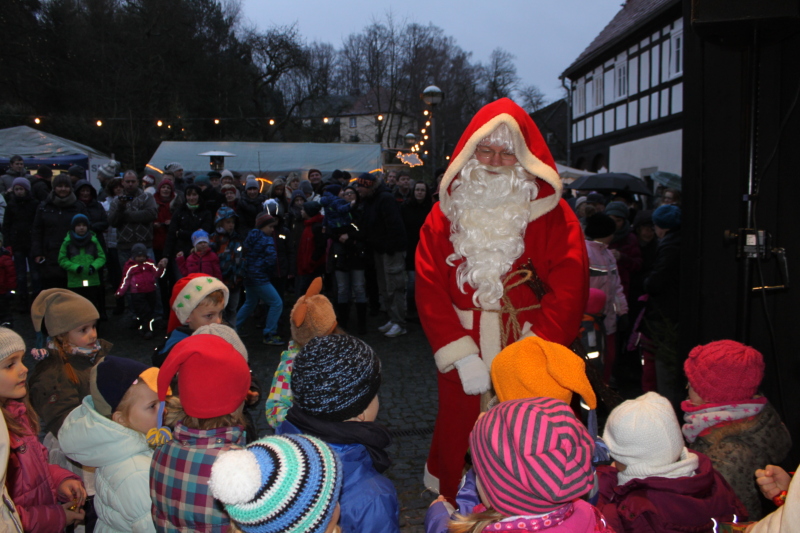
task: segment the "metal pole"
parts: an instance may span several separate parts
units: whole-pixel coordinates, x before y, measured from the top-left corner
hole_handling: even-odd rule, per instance
[[[437,146],[436,141],[435,118],[435,105],[431,105],[432,110],[431,117],[431,129],[432,147],[431,168],[432,184],[435,184],[436,178],[436,148]]]

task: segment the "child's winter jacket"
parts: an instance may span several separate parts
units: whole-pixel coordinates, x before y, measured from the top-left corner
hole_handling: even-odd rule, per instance
[[[48,464],[48,450],[38,440],[36,435],[30,434],[20,437],[10,433],[10,452],[6,482],[10,496],[17,507],[25,533],[52,533],[64,531],[66,526],[66,515],[61,504],[67,501],[59,498],[57,490],[61,483],[68,479],[80,479],[76,475],[59,466]],[[18,401],[8,401],[5,407],[16,421],[23,421],[29,432],[33,431],[29,424],[25,405]]]
[[[212,250],[208,250],[204,255],[200,256],[196,252],[192,252],[188,257],[184,256],[178,257],[176,261],[182,276],[186,276],[190,274],[197,273],[207,274],[216,278],[222,280],[222,275],[218,256]]]
[[[85,282],[90,286],[96,286],[100,284],[100,269],[105,265],[106,259],[102,246],[93,232],[88,232],[84,239],[76,240],[70,231],[68,232],[61,246],[58,258],[59,265],[67,272],[68,280],[68,288],[83,287]]]
[[[148,260],[138,264],[132,257],[125,264],[123,268],[123,277],[119,288],[116,293],[119,298],[128,292],[135,294],[142,293],[149,293],[157,290],[157,280],[162,275],[163,269],[156,266],[152,261]]]
[[[269,282],[277,261],[277,254],[272,237],[265,234],[259,229],[253,229],[248,234],[244,242],[244,249],[246,265],[245,270],[245,285],[262,285]]]
[[[590,288],[601,289],[606,295],[605,317],[604,324],[605,330],[608,335],[615,333],[617,316],[625,315],[628,311],[628,305],[620,279],[616,261],[606,245],[602,243],[587,240],[586,244],[589,261],[590,274],[589,283]]]
[[[151,511],[151,502],[149,490],[149,474],[153,453],[142,434],[119,424],[103,416],[96,411],[91,396],[86,396],[80,406],[71,412],[65,420],[59,433],[58,438],[62,451],[72,460],[89,467],[96,467],[95,478],[96,494],[94,500],[94,508],[98,516],[95,533],[135,532],[155,532]]]

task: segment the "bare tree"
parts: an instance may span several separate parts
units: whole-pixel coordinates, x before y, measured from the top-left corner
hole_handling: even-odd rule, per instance
[[[518,90],[519,97],[521,100],[521,105],[528,113],[532,113],[542,108],[546,105],[546,99],[544,93],[535,85],[530,84]]]
[[[483,67],[483,76],[484,90],[488,101],[492,101],[504,97],[510,97],[517,86],[519,79],[514,61],[515,56],[508,52],[500,48],[496,48],[491,54],[487,65]]]

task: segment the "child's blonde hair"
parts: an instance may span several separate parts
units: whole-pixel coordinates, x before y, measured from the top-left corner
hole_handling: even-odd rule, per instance
[[[455,514],[454,519],[448,522],[448,530],[452,533],[480,533],[488,526],[504,518],[502,514],[491,508],[484,511],[467,515]]]
[[[172,396],[167,398],[164,419],[164,424],[172,429],[180,422],[189,429],[208,430],[224,427],[231,427],[238,426],[243,428],[247,426],[243,413],[243,407],[239,407],[237,410],[230,414],[205,419],[188,416],[184,411],[179,396]]]

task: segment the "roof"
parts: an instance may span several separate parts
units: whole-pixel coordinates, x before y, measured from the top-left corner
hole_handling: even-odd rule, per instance
[[[563,73],[562,76],[569,77],[617,44],[633,32],[661,15],[669,9],[680,5],[680,0],[627,0],[621,9],[591,43]]]
[[[210,170],[210,158],[198,154],[210,151],[226,151],[237,155],[225,158],[225,167],[232,170],[251,172],[285,173],[313,168],[319,169],[324,173],[339,169],[358,174],[371,171],[381,166],[381,148],[380,144],[354,143],[275,143],[253,142],[196,142],[166,141],[161,143],[149,162],[148,167],[153,170],[162,170],[169,162],[180,162],[186,171],[204,173]]]
[[[88,146],[26,126],[18,126],[0,130],[0,156],[7,158],[17,154],[25,158],[45,158],[78,155],[108,159],[108,155]]]
[[[398,104],[400,103],[395,96],[394,105],[394,110],[390,104],[393,102],[391,91],[387,88],[381,87],[377,89],[372,89],[365,94],[357,97],[350,108],[343,111],[340,116],[366,115],[382,113],[385,114],[400,113]]]

